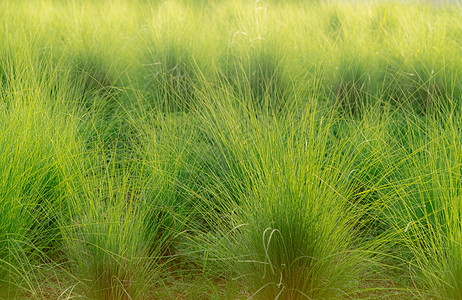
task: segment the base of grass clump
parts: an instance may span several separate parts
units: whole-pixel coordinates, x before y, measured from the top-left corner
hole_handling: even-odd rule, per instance
[[[230,261],[236,277],[242,279],[253,298],[258,299],[316,299],[337,298],[354,293],[355,289],[350,284],[360,279],[360,274],[367,269],[367,255],[356,247],[354,230],[351,225],[341,221],[349,217],[338,215],[338,223],[326,223],[322,210],[314,211],[308,207],[287,208],[295,203],[282,203],[281,206],[277,205],[266,204],[260,208],[252,207],[253,212],[243,218],[247,223],[242,225],[236,233],[232,233],[235,239],[229,247],[233,249]],[[265,201],[272,202],[278,202],[277,198],[272,198]],[[330,215],[337,214],[333,210],[329,210]],[[301,211],[306,211],[300,216],[296,216]]]

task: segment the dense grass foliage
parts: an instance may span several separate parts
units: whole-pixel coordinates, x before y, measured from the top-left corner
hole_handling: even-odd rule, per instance
[[[462,299],[461,163],[462,39],[462,9],[458,4],[428,3],[287,1],[145,1],[73,1],[0,1],[0,299],[364,299]]]

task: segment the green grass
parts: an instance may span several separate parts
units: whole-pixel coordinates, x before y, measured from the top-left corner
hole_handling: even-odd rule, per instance
[[[0,7],[0,299],[428,299],[462,299],[461,167],[461,67],[462,10],[458,4],[379,2],[273,1],[79,1],[46,0],[42,1],[2,1]]]

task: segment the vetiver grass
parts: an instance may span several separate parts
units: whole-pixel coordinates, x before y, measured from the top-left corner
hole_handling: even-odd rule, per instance
[[[74,190],[68,201],[69,209],[68,217],[62,225],[64,250],[68,256],[70,267],[69,273],[77,280],[76,290],[86,297],[92,299],[145,299],[146,292],[154,289],[154,281],[160,270],[160,250],[165,242],[167,234],[156,236],[158,231],[166,229],[161,228],[162,218],[160,210],[154,202],[144,198],[143,187],[138,185],[138,181],[132,181],[130,172],[116,170],[113,163],[102,169],[97,168],[85,176],[82,183],[78,183],[78,189]],[[152,214],[159,218],[152,224]],[[151,241],[155,242],[154,246],[150,245]]]
[[[55,0],[37,1],[3,1],[0,5],[0,139],[2,175],[0,185],[0,299],[40,299],[73,298],[103,299],[200,298],[316,299],[408,297],[446,299],[461,299],[460,286],[459,128],[461,11],[459,5],[440,4],[277,1],[83,1],[78,3]]]
[[[453,121],[454,115],[448,112],[446,121],[440,122],[431,119],[424,121],[412,118],[408,119],[408,129],[403,133],[410,142],[410,147],[402,152],[409,151],[400,168],[394,171],[394,180],[387,192],[382,194],[383,210],[392,229],[393,238],[398,248],[396,255],[402,258],[405,262],[403,268],[410,270],[409,278],[413,285],[415,295],[423,298],[432,297],[439,299],[460,299],[459,258],[458,248],[460,243],[458,229],[458,218],[460,209],[457,198],[459,188],[458,169],[458,125]],[[418,127],[412,131],[411,127]]]
[[[368,214],[369,206],[351,202],[356,191],[349,182],[355,159],[361,146],[351,150],[352,157],[345,156],[343,152],[349,152],[345,139],[331,141],[331,126],[333,122],[328,111],[318,113],[315,105],[306,105],[305,110],[296,113],[284,110],[281,118],[266,114],[255,115],[254,106],[250,103],[232,104],[239,101],[230,90],[222,92],[211,92],[201,111],[203,130],[209,133],[209,138],[215,147],[216,169],[210,171],[214,187],[213,195],[219,194],[224,202],[215,213],[230,217],[221,220],[215,234],[209,237],[210,264],[216,265],[216,260],[224,262],[223,268],[231,270],[229,275],[248,289],[249,296],[261,299],[337,298],[355,294],[358,290],[359,275],[372,263],[371,254],[375,246],[373,241],[367,242],[355,226],[361,217],[369,218]],[[224,182],[220,173],[227,169],[228,177]],[[215,97],[221,97],[220,105],[216,105]]]
[[[6,87],[2,92],[10,99],[10,103],[6,102],[2,103],[2,190],[2,292],[8,293],[4,297],[18,297],[25,293],[32,297],[39,296],[42,292],[38,274],[41,270],[40,265],[51,259],[56,259],[59,251],[55,246],[60,239],[59,217],[65,209],[63,198],[65,191],[64,183],[67,176],[74,176],[69,173],[63,173],[81,149],[75,125],[75,118],[67,116],[60,109],[59,102],[56,106],[46,101],[45,91],[29,82],[30,90],[15,91]]]

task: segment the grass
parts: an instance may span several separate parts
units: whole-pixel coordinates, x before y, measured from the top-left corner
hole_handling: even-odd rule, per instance
[[[233,258],[229,262],[237,277],[246,281],[252,297],[259,299],[279,298],[283,299],[332,298],[348,295],[348,283],[357,277],[361,269],[352,266],[366,266],[367,255],[356,248],[354,225],[360,213],[350,214],[348,199],[350,192],[347,184],[338,181],[340,174],[329,171],[327,176],[322,170],[337,167],[338,161],[327,161],[319,157],[324,157],[325,141],[322,137],[324,128],[317,128],[307,120],[302,119],[297,130],[284,128],[278,122],[263,122],[257,125],[260,138],[254,143],[241,148],[252,151],[246,154],[254,169],[248,171],[244,174],[252,180],[246,184],[246,190],[250,190],[249,195],[241,195],[243,204],[236,212],[236,225],[227,242],[224,248],[231,250],[229,254],[220,256]],[[279,139],[284,129],[288,131],[287,139]],[[316,140],[311,137],[321,131]],[[294,132],[298,132],[299,136],[290,136]],[[325,211],[329,211],[329,215],[326,219]]]
[[[24,1],[4,1],[0,3],[0,168],[0,299],[462,299],[460,192],[461,186],[460,69],[461,7],[457,4],[381,2],[267,1],[80,1],[45,0],[31,3]]]

